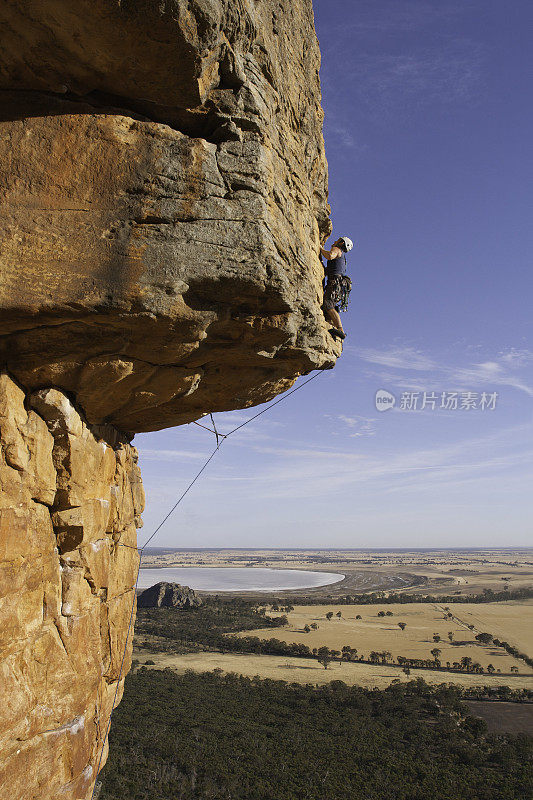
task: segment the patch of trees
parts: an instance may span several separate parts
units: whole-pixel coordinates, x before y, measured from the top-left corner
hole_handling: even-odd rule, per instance
[[[100,777],[102,784],[99,800],[300,800],[426,800],[466,800],[513,800],[533,796],[532,743],[526,736],[486,736],[486,723],[470,715],[458,687],[443,686],[430,689],[422,680],[394,685],[383,691],[346,686],[341,680],[317,687],[213,673],[176,675],[172,670],[156,671],[143,668],[129,675],[121,705],[115,710],[110,735],[110,757]]]
[[[506,641],[502,641],[496,638],[492,638],[492,643],[496,646],[502,647],[508,654],[518,659],[522,660],[529,666],[533,668],[533,659],[526,654],[520,651],[515,647],[511,645]],[[485,633],[480,635],[486,635]],[[478,636],[475,637],[478,639]]]
[[[241,599],[221,600],[217,598],[208,598],[200,607],[188,609],[168,608],[138,609],[135,630],[135,644],[146,648],[154,652],[182,652],[210,647],[219,648],[223,643],[228,641],[224,634],[233,632],[263,628],[275,629],[287,624],[287,617],[283,615],[276,617],[265,616],[265,609],[250,601]],[[155,641],[145,637],[157,637]]]
[[[436,603],[440,604],[463,603],[475,603],[473,604],[499,602],[511,600],[521,600],[533,598],[533,586],[518,589],[495,592],[491,589],[484,589],[482,594],[459,594],[440,596],[400,593],[391,593],[384,597],[384,592],[376,592],[342,596],[337,598],[314,596],[306,596],[298,597],[291,594],[291,602],[295,605],[348,605],[356,604],[361,605],[392,604],[421,603]]]

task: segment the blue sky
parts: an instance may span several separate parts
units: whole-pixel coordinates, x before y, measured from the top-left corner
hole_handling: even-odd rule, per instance
[[[533,466],[532,215],[533,67],[529,37],[533,24],[533,7],[525,0],[351,0],[314,0],[316,23],[322,51],[322,83],[334,232],[357,241],[349,262],[355,286],[344,324],[349,335],[339,364],[226,442],[197,485],[151,545],[185,547],[439,547],[532,545]],[[208,433],[193,425],[136,437],[148,500],[142,544],[214,445]],[[219,429],[229,430],[254,412],[216,415]],[[396,406],[384,412],[376,410],[375,393],[383,388],[396,398]],[[492,397],[496,407],[481,408],[482,393]],[[441,408],[443,395],[452,404],[457,392],[457,408]]]

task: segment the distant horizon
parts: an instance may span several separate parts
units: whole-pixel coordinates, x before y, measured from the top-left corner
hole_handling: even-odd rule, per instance
[[[154,551],[163,552],[220,552],[224,551],[245,552],[251,551],[270,552],[305,552],[309,551],[318,552],[432,552],[468,552],[477,551],[481,552],[492,551],[509,551],[514,552],[533,551],[533,546],[492,546],[482,547],[478,546],[468,547],[429,547],[425,548],[415,547],[390,547],[362,548],[341,547],[343,546],[324,548],[311,546],[288,548],[251,546],[247,547],[181,547],[177,548],[168,546],[154,547],[144,547],[144,552]]]

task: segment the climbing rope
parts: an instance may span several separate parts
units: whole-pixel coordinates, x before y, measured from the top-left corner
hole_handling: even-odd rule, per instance
[[[141,548],[118,541],[116,545],[137,550],[140,555],[135,584],[132,590],[133,596],[128,626],[114,697],[99,756],[95,781],[91,800],[95,800],[101,763],[110,728],[112,714],[115,708],[126,656],[130,633],[132,628],[135,608],[135,603],[140,573],[142,555],[145,549],[169,519],[201,476],[220,449],[221,445],[231,436],[263,415],[314,380],[322,373],[318,370],[314,375],[247,420],[237,426],[226,434],[222,434],[218,431],[212,414],[209,415],[212,423],[212,429],[197,422],[192,423],[214,435],[216,439],[216,447],[208,457],[202,466]]]

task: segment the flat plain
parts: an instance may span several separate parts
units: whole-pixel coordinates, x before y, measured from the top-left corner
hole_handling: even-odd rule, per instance
[[[311,649],[325,646],[332,650],[342,651],[343,645],[357,649],[358,656],[367,659],[371,652],[389,652],[395,659],[399,656],[415,659],[434,659],[430,651],[436,648],[441,651],[438,657],[442,664],[460,662],[463,657],[469,657],[486,669],[491,663],[496,672],[511,673],[513,667],[521,673],[533,675],[533,670],[522,661],[508,654],[503,648],[492,645],[483,645],[474,638],[477,634],[486,632],[515,646],[527,655],[533,655],[533,601],[509,602],[489,604],[450,604],[448,613],[442,604],[422,603],[371,605],[336,605],[296,606],[287,616],[289,624],[273,632],[271,628],[236,634],[242,636],[254,635],[262,639],[277,638],[282,641],[306,644]],[[305,632],[305,626],[318,625],[318,629]],[[327,612],[334,613],[331,621],[326,618]],[[405,629],[401,630],[398,623],[405,623]],[[393,615],[379,617],[380,612]],[[452,613],[452,620],[446,617]],[[474,625],[474,631],[467,626]]]
[[[249,592],[220,592],[220,596],[249,598],[259,602],[264,596],[268,615],[287,614],[288,626],[245,631],[236,635],[304,644],[311,649],[325,647],[340,652],[345,645],[357,650],[358,661],[332,661],[326,670],[314,659],[267,655],[206,652],[177,655],[136,649],[135,657],[142,663],[151,659],[157,667],[201,671],[216,669],[294,682],[320,684],[336,679],[363,686],[383,688],[395,680],[404,681],[419,677],[431,684],[455,683],[465,687],[488,686],[533,689],[533,669],[522,659],[509,654],[502,646],[477,642],[476,634],[488,633],[533,659],[533,599],[500,600],[509,592],[533,588],[533,550],[489,549],[485,550],[341,551],[212,550],[152,552],[142,560],[146,566],[191,566],[296,568],[344,573],[347,578],[329,586],[275,593],[280,608],[295,604],[292,611],[272,611],[273,593]],[[378,602],[397,592],[429,598],[422,602],[400,603]],[[428,668],[412,668],[408,677],[397,663],[398,657],[426,661]],[[485,593],[498,595],[499,602],[463,603],[460,598]],[[358,593],[374,592],[373,604],[346,603],[346,597]],[[465,658],[483,668],[482,674],[452,669]],[[386,654],[385,663],[365,663],[372,653]],[[439,596],[453,597],[453,602],[433,602]],[[430,669],[436,656],[443,669]],[[305,598],[308,604],[297,604],[297,598]],[[325,619],[328,612],[333,614],[331,620]],[[405,623],[403,631],[398,623]]]
[[[138,649],[134,655],[141,665],[152,660],[158,669],[172,668],[180,673],[189,670],[200,672],[219,670],[229,673],[233,672],[249,677],[258,677],[305,684],[324,684],[334,680],[341,680],[350,685],[358,685],[368,688],[385,688],[395,681],[405,682],[419,677],[431,685],[453,683],[465,687],[497,687],[503,684],[513,689],[533,689],[533,675],[499,675],[451,673],[434,670],[411,670],[411,676],[407,676],[396,666],[338,662],[331,663],[326,670],[314,659],[242,654],[225,654],[210,652],[202,652],[183,655],[155,654]]]

